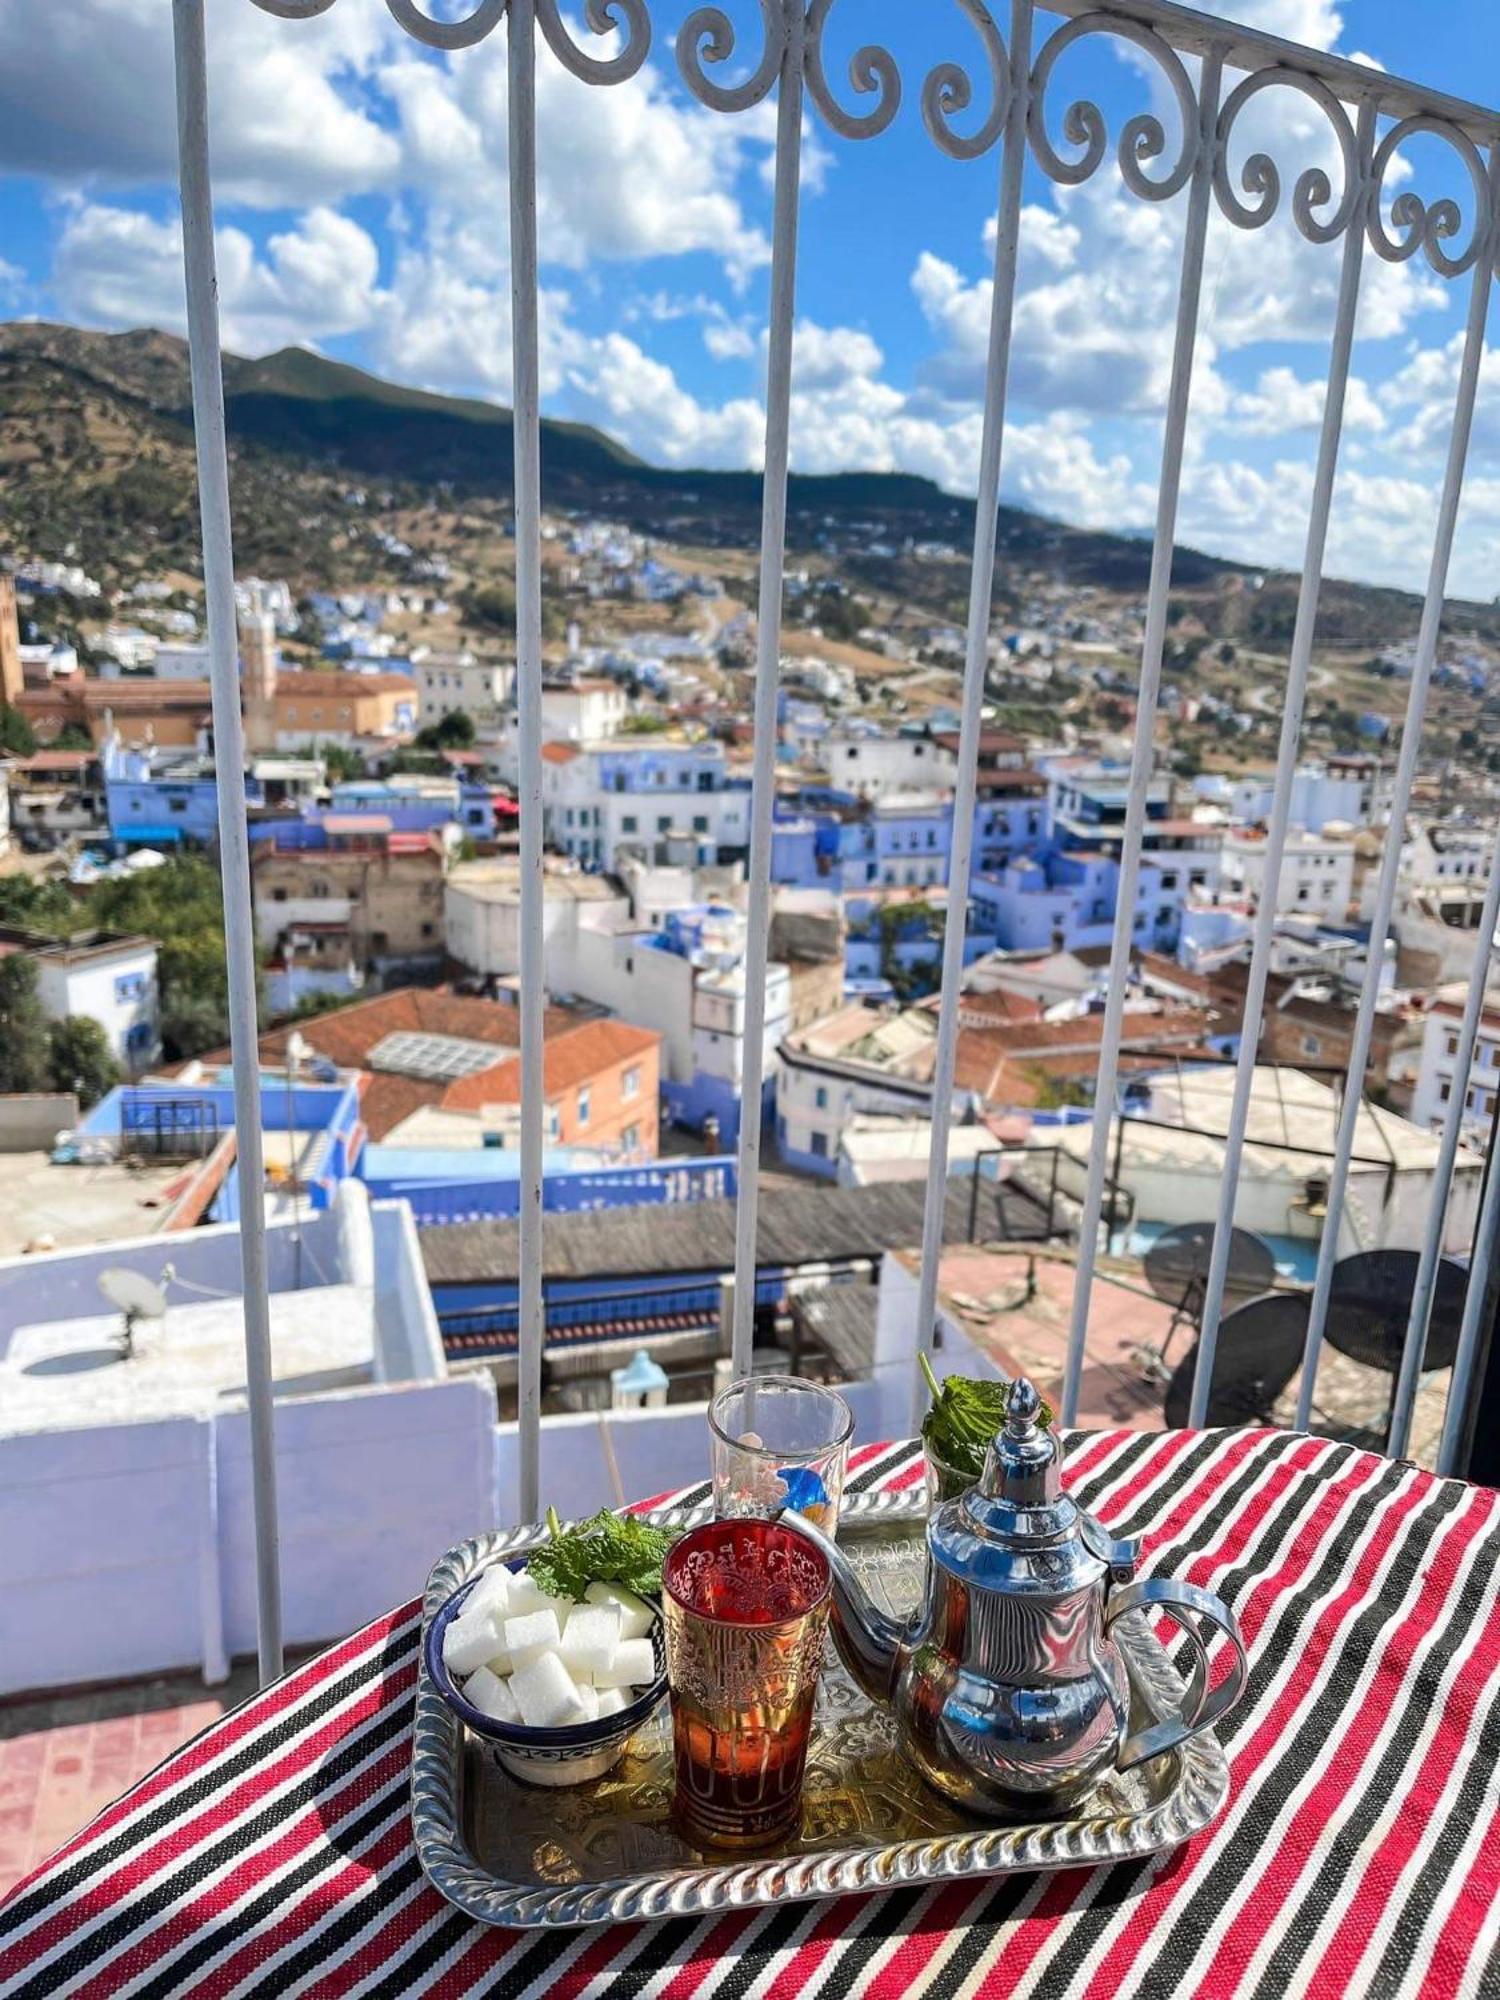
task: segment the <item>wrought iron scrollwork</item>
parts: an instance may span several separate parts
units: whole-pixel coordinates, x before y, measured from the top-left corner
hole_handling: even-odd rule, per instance
[[[480,0],[470,15],[457,22],[434,21],[414,0],[386,0],[387,7],[398,24],[415,38],[435,48],[451,51],[473,46],[491,34],[504,16],[507,0]]]
[[[874,137],[889,126],[901,104],[901,78],[895,61],[889,51],[875,44],[862,45],[850,59],[849,72],[852,87],[859,94],[876,94],[877,102],[863,115],[847,111],[835,100],[829,87],[822,55],[823,38],[834,0],[811,0],[806,22],[805,69],[808,93],[832,128],[846,138],[859,139]]]
[[[1083,149],[1077,158],[1066,159],[1053,147],[1046,125],[1046,95],[1057,60],[1069,48],[1086,37],[1101,34],[1130,42],[1153,59],[1176,98],[1182,127],[1180,148],[1168,171],[1158,177],[1144,172],[1145,162],[1161,158],[1167,151],[1167,133],[1154,113],[1135,113],[1122,127],[1118,149],[1119,169],[1129,189],[1143,199],[1163,201],[1178,193],[1192,175],[1199,147],[1197,98],[1183,62],[1175,50],[1154,30],[1115,14],[1094,13],[1075,17],[1049,37],[1037,56],[1031,74],[1028,128],[1033,153],[1046,175],[1063,185],[1079,185],[1097,172],[1108,148],[1108,125],[1099,107],[1087,98],[1073,101],[1063,119],[1063,136],[1069,145]]]
[[[921,98],[923,121],[929,135],[938,148],[955,159],[968,160],[980,157],[996,142],[1004,126],[1009,96],[1008,57],[1003,37],[984,0],[958,0],[973,23],[982,41],[991,76],[990,107],[981,127],[967,136],[953,130],[952,117],[968,109],[974,98],[974,85],[967,71],[957,62],[940,63],[925,77]]]
[[[651,47],[652,27],[645,0],[587,0],[584,16],[592,33],[606,36],[618,26],[625,28],[625,42],[617,54],[606,58],[594,57],[578,47],[561,18],[557,0],[535,0],[538,23],[553,54],[575,75],[587,82],[604,85],[623,82],[640,70]]]
[[[751,76],[738,85],[724,85],[710,77],[704,64],[718,65],[730,59],[736,51],[736,35],[730,18],[717,6],[704,6],[694,11],[683,24],[676,41],[676,54],[680,71],[690,92],[709,108],[727,113],[746,110],[765,99],[778,75],[788,39],[781,0],[760,0],[763,34],[762,58]]]
[[[313,18],[327,11],[335,4],[335,0],[254,0],[254,4],[262,10],[279,18],[291,20],[304,20]]]
[[[1249,75],[1227,97],[1219,115],[1213,189],[1222,212],[1238,227],[1255,230],[1270,220],[1280,204],[1281,178],[1275,162],[1264,152],[1254,152],[1246,161],[1240,175],[1241,188],[1253,200],[1244,202],[1232,186],[1229,147],[1232,130],[1245,105],[1266,88],[1283,87],[1300,91],[1323,112],[1339,148],[1343,171],[1343,189],[1333,214],[1320,219],[1316,211],[1326,208],[1335,196],[1329,175],[1320,165],[1304,169],[1294,184],[1292,206],[1296,227],[1310,242],[1329,243],[1346,232],[1358,206],[1363,180],[1354,126],[1345,107],[1320,80],[1277,64]]]
[[[1383,137],[1371,163],[1372,196],[1366,222],[1368,238],[1378,255],[1390,262],[1406,261],[1420,248],[1433,268],[1444,277],[1454,278],[1469,270],[1489,247],[1494,224],[1485,160],[1468,135],[1446,120],[1420,113],[1401,120]],[[1441,245],[1461,232],[1464,218],[1459,204],[1448,197],[1426,202],[1413,190],[1402,190],[1391,205],[1391,223],[1404,234],[1397,238],[1388,233],[1380,208],[1380,193],[1384,180],[1403,142],[1421,132],[1440,138],[1454,150],[1468,170],[1475,195],[1475,219],[1467,244],[1457,256],[1450,256]]]

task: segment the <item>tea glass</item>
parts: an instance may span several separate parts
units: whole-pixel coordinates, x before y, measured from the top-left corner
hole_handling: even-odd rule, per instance
[[[754,1849],[788,1836],[800,1818],[805,1765],[830,1608],[831,1574],[827,1559],[807,1540],[775,1522],[741,1518],[709,1522],[679,1538],[664,1563],[663,1603],[675,1770],[674,1817],[680,1831],[699,1848]]]
[[[791,1376],[761,1375],[735,1380],[712,1401],[709,1414],[715,1511],[721,1517],[772,1516],[790,1507],[831,1536],[836,1530],[854,1421],[846,1401],[831,1389]]]

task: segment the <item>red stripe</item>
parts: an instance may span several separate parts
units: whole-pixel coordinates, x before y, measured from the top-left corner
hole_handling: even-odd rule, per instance
[[[1353,1972],[1374,1925],[1365,1912],[1372,1902],[1383,1911],[1399,1891],[1403,1870],[1432,1833],[1445,1786],[1463,1755],[1476,1719],[1476,1705],[1500,1664],[1500,1614],[1481,1622],[1473,1648],[1450,1666],[1438,1727],[1426,1749],[1420,1753],[1402,1790],[1402,1809],[1350,1889],[1346,1913],[1328,1945],[1326,1959],[1330,1969],[1344,1964]],[[1424,1994],[1452,1993],[1473,1943],[1455,1907],[1439,1940],[1441,1963],[1424,1971]],[[1465,1882],[1459,1896],[1478,1924],[1492,1915],[1495,1884],[1491,1872]],[[1492,1526],[1495,1496],[1475,1492],[1469,1504],[1484,1527]],[[1487,1851],[1500,1856],[1500,1809],[1494,1811],[1496,1834]],[[1450,1960],[1448,1948],[1459,1946]],[[1347,1990],[1347,1977],[1337,1990]]]
[[[193,2000],[210,2000],[233,1992],[246,1976],[261,1969],[272,1955],[282,1953],[317,1922],[345,1908],[347,1899],[395,1866],[410,1846],[411,1834],[408,1821],[400,1816],[360,1857],[319,1878],[311,1891],[277,1914],[266,1929],[250,1934],[230,1958],[194,1977]]]
[[[1276,1746],[1288,1739],[1299,1712],[1319,1684],[1328,1655],[1367,1602],[1374,1577],[1430,1482],[1414,1479],[1368,1523],[1351,1576],[1337,1597],[1329,1599],[1300,1640],[1297,1663],[1271,1708],[1263,1710],[1251,1735],[1238,1743],[1231,1765],[1231,1785],[1237,1788],[1264,1763],[1274,1760]],[[1187,1848],[1182,1865],[1169,1873],[1142,1902],[1100,1966],[1099,1976],[1106,1989],[1127,1989],[1132,1969],[1153,1930],[1168,1916],[1172,1903],[1188,1889],[1199,1867],[1218,1849],[1219,1841],[1209,1840]],[[1259,1604],[1296,1588],[1306,1570],[1295,1548],[1272,1578],[1262,1579],[1240,1615],[1248,1650],[1266,1621]],[[1358,1489],[1364,1472],[1377,1472],[1386,1462],[1362,1453],[1353,1461],[1349,1482],[1335,1482],[1326,1498],[1341,1490]],[[1298,1545],[1314,1552],[1323,1537],[1311,1520],[1298,1538]]]
[[[843,1898],[826,1903],[812,1928],[792,1950],[792,1957],[780,1968],[761,2000],[794,2000],[816,1977],[831,1948],[843,1938],[857,1920],[866,1903],[864,1898]]]
[[[1300,1882],[1309,1857],[1327,1835],[1327,1823],[1336,1806],[1358,1784],[1366,1764],[1386,1728],[1392,1704],[1405,1682],[1417,1647],[1435,1625],[1455,1583],[1461,1556],[1484,1524],[1478,1512],[1465,1511],[1447,1522],[1416,1583],[1417,1594],[1399,1625],[1383,1633],[1375,1678],[1359,1709],[1350,1714],[1347,1726],[1319,1749],[1320,1779],[1290,1816],[1255,1885],[1253,1902],[1228,1924],[1215,1957],[1215,1967],[1246,1968],[1271,1922],[1277,1917]],[[1360,1899],[1361,1927],[1367,1931],[1384,1907],[1368,1897]],[[1330,1967],[1336,1969],[1337,1961],[1330,1952]]]
[[[124,1955],[113,1959],[78,1992],[74,2000],[98,2000],[141,1974],[200,1929],[228,1916],[263,1880],[293,1860],[323,1835],[333,1838],[333,1829],[381,1790],[398,1780],[410,1756],[410,1743],[403,1738],[367,1770],[355,1775],[337,1794],[312,1802],[272,1840],[248,1855],[195,1898],[180,1902],[168,1917],[155,1921],[148,1932],[136,1934]],[[394,1830],[410,1835],[403,1819]]]
[[[691,2000],[706,1976],[717,1968],[721,1960],[737,1955],[736,1947],[742,1934],[766,1915],[760,1908],[730,1912],[711,1927],[695,1948],[693,1956],[687,1960],[663,1990],[659,2000]]]
[[[420,1601],[414,1601],[376,1621],[233,1710],[171,1756],[54,1853],[0,1903],[0,1908],[41,1876],[59,1867],[83,1845],[103,1836],[126,1818],[218,1759],[265,1722],[293,1707],[307,1694],[380,1642],[382,1646],[396,1630],[420,1613]],[[0,1956],[0,1971],[7,1962]]]
[[[0,1979],[31,1963],[88,1920],[104,1913],[163,1868],[230,1826],[285,1781],[337,1746],[341,1739],[415,1685],[417,1669],[414,1659],[397,1674],[377,1683],[351,1708],[328,1717],[318,1730],[296,1738],[273,1764],[253,1770],[234,1787],[191,1817],[169,1825],[154,1842],[134,1850],[114,1870],[89,1883],[77,1896],[60,1906],[0,1958]],[[409,1730],[403,1731],[399,1742],[409,1751]]]
[[[377,1971],[415,1937],[422,1928],[447,1912],[449,1905],[426,1883],[390,1914],[361,1946],[318,1970],[314,1983],[308,1990],[319,2000],[334,2000]],[[378,1903],[370,1916],[376,1916]]]
[[[964,1912],[981,1896],[987,1894],[992,1884],[964,1881],[950,1884],[939,1891],[923,1918],[920,1929],[908,1932],[884,1967],[864,1988],[861,2000],[898,2000],[909,1992],[921,1993],[931,1961],[959,1924]]]
[[[1014,1992],[1029,1967],[1092,1878],[1091,1871],[1071,1870],[1052,1878],[1031,1917],[1007,1941],[1003,1959],[990,1976],[996,1983],[986,1991],[986,2000]],[[1259,1608],[1267,1588],[1279,1596],[1280,1587],[1290,1587],[1304,1572],[1306,1564],[1291,1559],[1310,1533],[1320,1543],[1345,1500],[1375,1473],[1382,1461],[1359,1455],[1342,1482],[1329,1483],[1279,1568],[1258,1580],[1238,1614],[1248,1651],[1265,1620]],[[1266,1517],[1262,1488],[1259,1483],[1247,1493],[1220,1543],[1215,1569],[1236,1561]],[[1192,1862],[1157,1877],[1142,1894],[1135,1921],[1152,1927],[1166,1915],[1179,1879],[1185,1877]],[[1196,1861],[1215,1850],[1212,1836],[1185,1852]],[[1126,1983],[1104,1981],[1101,1968],[1100,1992],[1131,1991]],[[1311,1440],[1308,1458],[1313,1462],[1325,1455],[1326,1448]],[[1272,1466],[1267,1484],[1272,1484],[1280,1466]],[[1256,1449],[1264,1449],[1264,1437],[1253,1440]],[[1232,1784],[1238,1765],[1231,1765]]]

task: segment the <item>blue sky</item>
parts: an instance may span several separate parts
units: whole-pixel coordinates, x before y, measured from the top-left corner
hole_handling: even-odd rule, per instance
[[[254,354],[297,340],[406,382],[508,400],[510,385],[504,36],[444,59],[404,36],[379,0],[340,0],[315,22],[285,23],[244,0],[208,0],[226,341]],[[692,102],[671,53],[687,0],[651,0],[656,42],[643,75],[612,90],[577,83],[543,50],[539,75],[545,405],[553,413],[598,423],[648,458],[677,464],[752,465],[759,455],[774,106],[726,117]],[[937,61],[964,61],[988,93],[977,39],[957,1],[836,0],[828,30],[827,71],[842,99],[855,40],[883,41],[901,63],[905,101],[889,132],[851,143],[809,115],[798,295],[794,462],[805,468],[900,467],[973,491],[999,153],[961,164],[943,157],[921,129],[920,80]],[[36,0],[0,0],[0,309],[106,327],[183,324],[173,173],[169,9],[162,0],[66,0],[38,31]],[[1068,190],[1029,170],[1004,491],[1030,507],[1089,525],[1142,528],[1152,515],[1184,200],[1145,204],[1123,190],[1112,154],[1088,184]],[[1244,115],[1234,163],[1263,147],[1281,166],[1282,209],[1264,231],[1239,232],[1216,216],[1210,235],[1181,525],[1185,539],[1267,563],[1299,564],[1340,252],[1303,242],[1290,217],[1290,186],[1307,165],[1340,172],[1324,116],[1296,92],[1268,90]],[[1412,584],[1423,579],[1469,282],[1369,256],[1329,560],[1332,571]],[[1500,100],[1493,0],[1223,0],[1213,10],[1465,96]],[[1488,364],[1453,581],[1486,598],[1500,588],[1500,368]],[[1171,102],[1155,69],[1099,41],[1065,56],[1047,103],[1054,144],[1074,96],[1094,97],[1111,125]],[[1436,138],[1410,145],[1386,189],[1472,201],[1464,166]],[[728,0],[747,49],[757,44],[754,0]]]

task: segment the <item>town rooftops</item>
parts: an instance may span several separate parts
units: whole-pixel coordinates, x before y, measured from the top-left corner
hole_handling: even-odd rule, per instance
[[[98,930],[82,932],[64,940],[16,927],[0,926],[0,956],[25,955],[69,966],[156,950],[155,942],[141,935],[106,932]]]
[[[544,1094],[550,1100],[613,1068],[660,1049],[660,1033],[614,1019],[602,1019],[578,1026],[549,1038],[544,1045]],[[451,1111],[477,1111],[490,1104],[520,1103],[522,1090],[522,1065],[518,1054],[455,1080],[443,1094],[442,1108]]]

